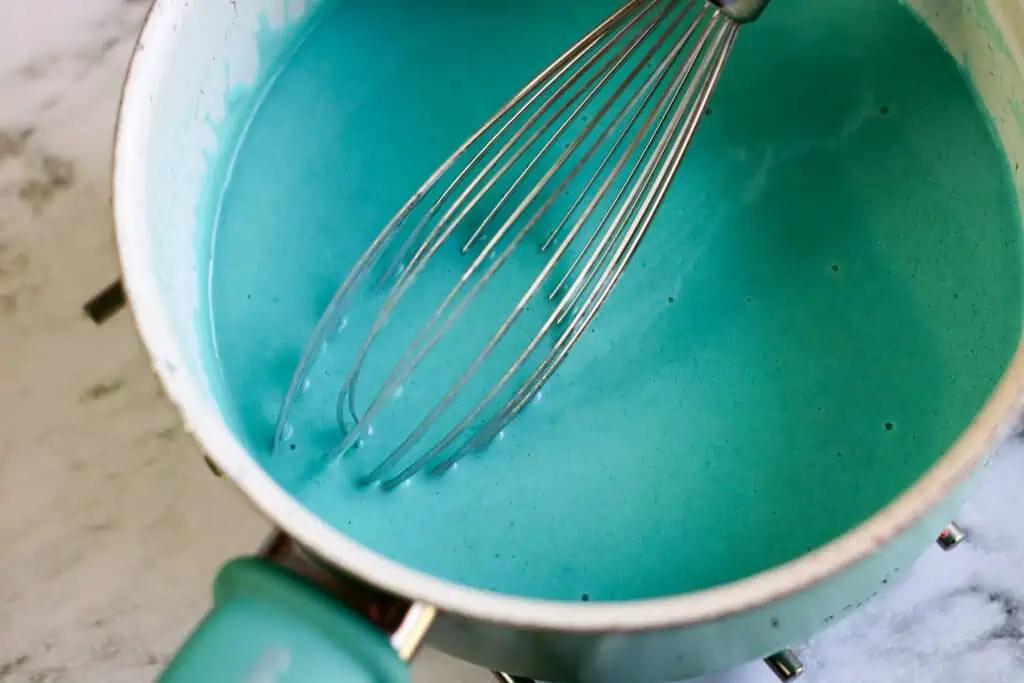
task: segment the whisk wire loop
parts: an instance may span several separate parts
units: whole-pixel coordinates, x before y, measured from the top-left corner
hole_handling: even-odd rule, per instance
[[[692,141],[736,39],[740,24],[726,9],[702,0],[630,0],[539,74],[471,136],[423,184],[374,239],[345,278],[320,319],[289,386],[274,436],[275,451],[288,439],[290,414],[326,344],[345,326],[346,313],[372,271],[383,269],[375,285],[386,292],[366,335],[352,347],[357,350],[337,394],[336,420],[342,434],[328,459],[344,457],[370,435],[373,423],[496,277],[527,244],[536,229],[568,195],[571,200],[537,242],[543,264],[466,366],[395,447],[358,479],[390,490],[423,470],[436,475],[492,442],[535,398],[568,357],[605,304],[648,231]],[[370,394],[364,410],[359,411],[358,386],[371,353],[389,328],[392,316],[437,257],[454,241],[471,260]],[[538,301],[551,308],[480,397],[445,425],[441,423],[509,334]],[[459,235],[478,211],[484,213],[466,237]],[[416,450],[434,428],[442,433]],[[541,344],[553,338],[549,348],[538,354]],[[579,179],[583,189],[569,191]]]

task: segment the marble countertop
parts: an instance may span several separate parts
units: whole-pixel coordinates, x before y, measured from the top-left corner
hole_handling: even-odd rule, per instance
[[[0,3],[0,389],[0,549],[0,683],[122,683],[151,680],[207,606],[213,571],[230,554],[252,550],[269,528],[239,496],[209,474],[152,376],[127,314],[98,326],[82,313],[83,303],[118,275],[109,207],[109,153],[120,82],[147,3],[133,0],[9,0]],[[1024,479],[1024,442],[1014,437],[1003,445],[959,520],[969,539],[954,552],[928,551],[901,583],[850,618],[796,650],[806,665],[808,683],[1024,683],[1024,533],[1020,484]],[[416,683],[485,683],[488,673],[428,651],[413,666]],[[705,683],[769,683],[775,678],[762,664],[708,678]]]

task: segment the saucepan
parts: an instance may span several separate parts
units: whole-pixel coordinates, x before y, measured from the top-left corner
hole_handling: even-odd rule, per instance
[[[114,153],[114,210],[124,286],[152,367],[215,471],[240,490],[279,530],[261,551],[227,564],[215,581],[215,603],[165,673],[166,680],[242,682],[409,681],[408,663],[422,642],[487,669],[537,680],[600,683],[680,680],[766,658],[783,677],[797,674],[800,666],[785,652],[851,613],[880,591],[939,537],[951,544],[958,534],[949,525],[998,440],[1013,423],[1024,386],[1024,351],[1019,345],[1019,317],[995,321],[1004,308],[979,305],[963,326],[1010,325],[1012,341],[977,405],[923,468],[882,505],[831,539],[752,575],[698,590],[634,600],[573,602],[505,594],[460,584],[397,561],[348,536],[303,505],[249,451],[215,385],[205,344],[204,301],[210,254],[207,230],[198,216],[213,192],[210,167],[225,113],[238,94],[260,90],[268,65],[282,59],[289,46],[277,37],[298,31],[331,0],[155,0],[141,33],[124,86]],[[969,74],[1015,173],[1024,156],[1024,8],[1018,0],[914,0],[907,5]],[[919,386],[915,400],[931,411],[941,399]],[[775,0],[775,11],[811,0]],[[1015,175],[1012,188],[1024,199],[1024,183]],[[396,13],[409,3],[394,2]],[[808,519],[817,512],[808,502]]]

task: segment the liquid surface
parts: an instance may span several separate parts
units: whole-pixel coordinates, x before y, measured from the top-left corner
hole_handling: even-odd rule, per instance
[[[454,581],[505,593],[565,600],[624,600],[681,593],[739,579],[801,555],[855,526],[908,487],[941,456],[985,401],[1016,346],[1021,324],[1019,217],[1004,159],[955,64],[915,19],[889,0],[781,0],[742,33],[703,127],[654,225],[624,279],[563,376],[484,454],[467,459],[441,479],[419,478],[389,495],[353,486],[368,462],[362,455],[328,464],[322,455],[339,436],[328,422],[296,423],[295,450],[268,452],[282,399],[308,337],[343,276],[370,240],[445,156],[537,71],[617,6],[615,0],[520,0],[503,3],[350,0],[330,11],[285,66],[255,113],[242,138],[224,141],[225,154],[237,154],[217,219],[210,295],[216,362],[237,429],[266,466],[308,506],[347,535],[405,564]],[[340,368],[320,367],[310,378],[327,414]]]

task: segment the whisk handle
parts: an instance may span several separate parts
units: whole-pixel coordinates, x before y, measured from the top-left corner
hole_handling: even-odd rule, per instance
[[[233,560],[222,569],[215,583],[215,605],[158,679],[162,683],[326,683],[336,681],[363,681],[369,683],[411,683],[408,667],[399,658],[384,635],[358,616],[347,611],[320,591],[289,572],[258,559]]]
[[[753,21],[757,19],[768,4],[769,0],[711,0],[712,3],[721,8],[723,12],[739,23],[745,23]]]

